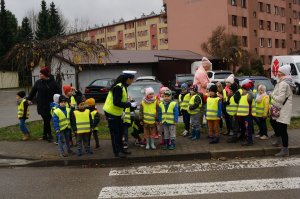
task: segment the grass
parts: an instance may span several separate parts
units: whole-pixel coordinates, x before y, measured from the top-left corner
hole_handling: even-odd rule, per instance
[[[0,128],[0,141],[20,141],[22,138],[22,134],[20,130],[18,125],[14,125],[12,126],[11,126]],[[41,121],[34,121],[32,122],[26,122],[28,128],[31,133],[31,140],[37,140],[42,136],[43,122]],[[108,127],[106,122],[103,121],[98,125],[99,129],[98,134],[100,139],[110,139],[110,136]],[[300,128],[300,117],[293,117],[291,120],[291,124],[287,127],[290,129],[296,129]],[[183,123],[179,123],[176,127],[177,135],[179,136],[184,130],[184,125]],[[272,128],[268,119],[267,122],[268,130],[271,132]],[[257,125],[255,125],[255,132],[258,130]],[[131,131],[132,133],[131,127],[129,130],[129,135]],[[223,129],[224,130],[225,126]]]

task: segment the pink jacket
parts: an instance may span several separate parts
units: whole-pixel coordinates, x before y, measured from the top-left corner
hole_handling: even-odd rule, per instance
[[[206,93],[207,84],[209,83],[209,79],[207,75],[207,73],[203,67],[199,67],[194,76],[194,80],[193,84],[198,86],[198,92],[200,92],[204,94]]]

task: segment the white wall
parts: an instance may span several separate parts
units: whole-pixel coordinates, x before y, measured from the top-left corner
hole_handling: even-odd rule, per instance
[[[15,88],[19,87],[19,79],[18,72],[0,72],[0,88]]]
[[[79,87],[80,91],[84,92],[85,87],[89,85],[92,81],[96,79],[107,78],[116,78],[121,74],[123,70],[133,70],[137,71],[137,73],[136,77],[141,76],[145,76],[152,75],[152,67],[150,66],[134,66],[130,67],[114,66],[99,66],[99,70],[88,70],[82,69],[84,70],[79,73]]]

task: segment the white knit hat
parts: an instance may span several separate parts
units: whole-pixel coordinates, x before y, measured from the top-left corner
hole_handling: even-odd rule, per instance
[[[53,96],[53,100],[55,103],[59,103],[59,100],[60,94],[54,94]]]
[[[210,71],[211,69],[212,71],[212,64],[208,58],[204,57],[202,59],[202,66],[208,66]]]
[[[225,82],[228,82],[232,84],[234,83],[234,75],[232,74],[230,75],[226,78]]]
[[[291,70],[291,66],[288,64],[286,65],[282,65],[284,66],[279,67],[278,71],[286,75],[290,75]]]
[[[153,88],[151,87],[147,87],[149,88],[145,88],[145,94],[146,96],[150,94],[154,94],[155,93]]]

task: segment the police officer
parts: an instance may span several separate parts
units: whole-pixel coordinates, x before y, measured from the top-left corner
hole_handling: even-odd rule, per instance
[[[111,87],[103,108],[107,119],[110,132],[113,150],[115,157],[125,158],[127,154],[130,154],[130,152],[123,149],[123,145],[122,140],[124,130],[123,129],[123,122],[122,117],[124,110],[129,107],[135,108],[138,104],[135,102],[128,102],[127,87],[131,85],[134,79],[134,75],[136,74],[136,71],[123,71],[123,74],[118,77],[115,82]]]

